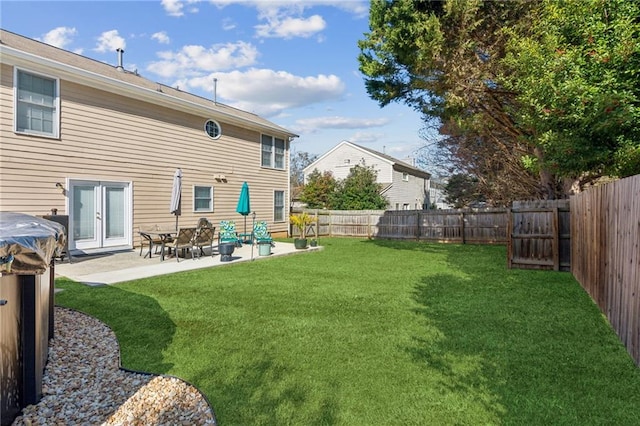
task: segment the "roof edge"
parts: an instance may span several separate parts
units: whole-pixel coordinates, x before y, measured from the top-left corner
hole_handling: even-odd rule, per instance
[[[31,63],[36,63],[43,67],[65,73],[67,77],[72,76],[78,78],[77,82],[88,84],[102,90],[137,99],[142,99],[155,104],[175,109],[181,106],[195,113],[205,115],[213,113],[224,117],[233,123],[249,124],[253,127],[283,133],[292,138],[296,138],[300,136],[275,124],[271,126],[246,119],[215,108],[215,104],[209,107],[187,100],[178,98],[168,94],[116,79],[28,52],[0,43],[0,63],[4,63],[9,65],[28,68]],[[193,96],[198,96],[187,92],[183,92]],[[259,116],[262,120],[269,121]],[[120,91],[113,89],[120,88]],[[241,111],[248,114],[249,112]]]

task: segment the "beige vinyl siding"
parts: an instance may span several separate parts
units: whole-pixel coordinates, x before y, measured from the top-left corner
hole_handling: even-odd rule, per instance
[[[195,225],[199,217],[205,216],[218,226],[220,219],[235,219],[241,227],[244,217],[234,212],[242,183],[246,180],[250,185],[252,209],[257,212],[257,219],[269,221],[270,231],[287,233],[287,223],[273,223],[273,190],[283,190],[288,200],[288,163],[285,170],[260,168],[260,132],[230,124],[220,117],[195,115],[121,96],[64,80],[60,82],[61,111],[60,140],[15,134],[13,130],[13,68],[3,64],[1,72],[0,100],[2,107],[0,118],[1,155],[0,164],[0,210],[33,214],[48,214],[51,208],[57,208],[61,214],[66,213],[66,199],[55,186],[56,181],[65,184],[67,178],[131,182],[133,194],[133,228],[155,224],[175,225],[175,217],[168,212],[174,171],[180,167],[183,172],[182,214],[179,220],[184,226]],[[214,187],[214,213],[193,213],[193,185],[209,185]],[[222,136],[214,141],[205,134],[204,125],[207,119],[214,119],[222,126]],[[226,175],[227,182],[217,182],[213,177],[218,174]],[[287,135],[273,134],[286,139]]]

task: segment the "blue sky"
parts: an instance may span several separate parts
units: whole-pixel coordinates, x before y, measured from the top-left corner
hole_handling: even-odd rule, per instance
[[[150,80],[165,83],[213,100],[215,77],[217,101],[258,114],[300,135],[293,143],[292,150],[321,155],[342,141],[347,140],[404,159],[426,143],[419,135],[423,125],[420,115],[407,106],[395,104],[382,108],[367,95],[362,75],[358,71],[358,42],[368,30],[368,2],[355,0],[329,1],[298,1],[288,0],[232,1],[167,0],[159,1],[13,1],[2,0],[0,27],[110,64],[117,64],[116,47],[124,48],[124,68],[137,71]]]

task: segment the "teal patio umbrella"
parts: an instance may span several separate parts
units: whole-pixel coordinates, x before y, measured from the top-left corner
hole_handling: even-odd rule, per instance
[[[244,234],[247,235],[246,226],[246,220],[251,211],[250,204],[249,186],[245,181],[242,186],[236,210],[236,212],[244,216]]]

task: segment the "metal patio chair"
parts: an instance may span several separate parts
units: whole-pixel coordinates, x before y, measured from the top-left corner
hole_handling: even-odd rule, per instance
[[[153,235],[148,231],[139,228],[138,232],[140,236],[140,256],[142,256],[142,253],[145,246],[149,247],[146,253],[145,253],[144,257],[145,259],[148,255],[151,259],[153,252],[155,245],[155,254],[158,254],[158,250],[161,249],[163,242],[161,238],[156,235]]]
[[[214,254],[213,248],[215,231],[215,227],[205,226],[197,227],[194,241],[194,245],[199,251],[199,255],[205,255],[204,247],[209,247],[212,257]]]
[[[179,228],[178,234],[171,242],[165,243],[164,246],[174,250],[175,256],[179,263],[179,259],[178,250],[181,249],[186,257],[185,250],[190,250],[192,259],[194,259],[194,243],[196,231],[196,227],[190,227],[188,228]]]

